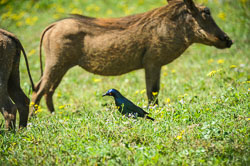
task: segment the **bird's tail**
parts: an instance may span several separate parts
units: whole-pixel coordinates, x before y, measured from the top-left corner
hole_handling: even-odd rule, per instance
[[[146,119],[149,119],[153,121],[156,120],[148,116],[146,116]]]

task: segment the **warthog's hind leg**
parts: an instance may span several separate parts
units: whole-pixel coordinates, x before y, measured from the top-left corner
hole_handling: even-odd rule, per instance
[[[0,104],[0,110],[4,117],[5,121],[5,128],[8,129],[15,129],[16,119],[16,107],[12,102],[8,96],[4,96],[4,98],[0,98],[1,99]]]
[[[45,96],[46,104],[48,108],[51,113],[54,112],[55,108],[54,110],[53,99],[53,95],[56,89],[60,83],[63,77],[67,71],[68,69],[66,70],[61,71],[63,70],[61,70],[59,74],[58,72],[56,79],[50,80],[52,81],[50,85],[49,90],[48,92],[45,92]]]
[[[16,107],[11,100],[8,93],[8,82],[12,69],[14,59],[11,57],[15,57],[15,50],[12,54],[7,51],[9,49],[14,49],[13,47],[9,47],[9,44],[4,50],[1,45],[2,44],[0,41],[0,56],[1,54],[0,63],[0,111],[3,115],[5,120],[5,128],[9,129],[13,128],[14,129],[15,128],[16,116]]]
[[[68,70],[71,67],[63,66],[65,68],[61,68],[61,66],[54,64],[55,65],[47,66],[45,69],[44,74],[36,88],[36,92],[33,93],[32,98],[32,104],[35,105],[39,105],[41,99],[44,94],[45,96],[46,104],[48,108],[48,109],[51,113],[54,112],[53,97],[53,95],[56,89],[60,83],[64,75]]]
[[[18,55],[14,61],[14,62],[10,76],[8,82],[8,92],[11,98],[14,102],[15,103],[19,113],[20,119],[19,127],[26,127],[27,125],[28,118],[29,112],[29,103],[30,101],[23,91],[20,86],[20,82],[19,65],[19,59]]]

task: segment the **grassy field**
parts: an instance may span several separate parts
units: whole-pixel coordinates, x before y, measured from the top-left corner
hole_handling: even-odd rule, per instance
[[[144,70],[139,70],[117,77],[105,77],[94,75],[76,67],[68,72],[54,95],[54,101],[57,113],[51,115],[47,110],[43,99],[36,118],[30,119],[27,129],[19,130],[15,133],[1,130],[0,135],[0,165],[249,165],[249,151],[250,141],[249,137],[250,103],[249,99],[250,85],[249,65],[250,49],[250,0],[196,0],[196,3],[202,3],[209,7],[216,22],[234,41],[234,45],[229,49],[220,50],[215,48],[202,45],[194,44],[177,60],[163,68],[161,76],[161,88],[159,96],[160,104],[147,110],[147,99],[145,91]],[[15,33],[21,41],[28,55],[33,78],[37,83],[40,75],[38,51],[40,35],[44,28],[52,22],[60,18],[66,17],[68,13],[75,13],[98,17],[116,17],[143,12],[166,4],[166,0],[122,0],[118,1],[106,0],[74,0],[70,1],[64,0],[53,0],[49,1],[41,0],[20,1],[0,0],[0,27]],[[115,109],[113,99],[108,97],[102,99],[101,95],[111,88],[115,88],[138,105],[145,108],[155,120],[154,122],[142,119],[131,119],[124,117]],[[30,85],[23,57],[20,65],[22,89],[28,94]],[[0,122],[4,118],[0,116]]]

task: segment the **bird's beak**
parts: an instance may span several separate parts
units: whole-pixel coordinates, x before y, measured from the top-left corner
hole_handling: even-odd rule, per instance
[[[101,96],[103,97],[109,95],[106,93]]]
[[[111,96],[112,94],[113,93],[108,93],[108,92],[104,94],[103,93],[102,97],[107,96]]]

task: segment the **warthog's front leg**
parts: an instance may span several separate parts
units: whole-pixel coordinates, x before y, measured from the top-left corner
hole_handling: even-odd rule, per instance
[[[148,66],[146,67],[145,68],[146,85],[147,91],[147,95],[149,103],[150,104],[154,104],[152,105],[158,104],[158,97],[157,97],[159,92],[160,86],[160,75],[161,67],[159,66]]]

